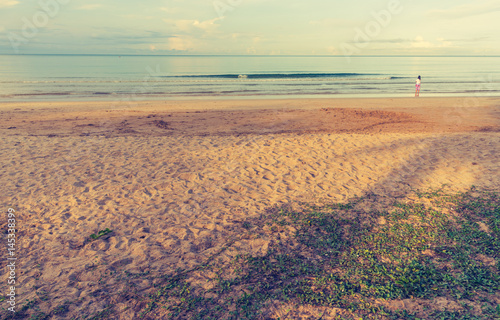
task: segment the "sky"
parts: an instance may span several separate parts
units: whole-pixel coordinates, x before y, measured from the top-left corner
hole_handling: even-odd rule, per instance
[[[473,1],[451,0],[348,0],[168,0],[98,0],[0,0],[0,54],[179,54],[288,55],[500,55],[500,0],[479,0]]]

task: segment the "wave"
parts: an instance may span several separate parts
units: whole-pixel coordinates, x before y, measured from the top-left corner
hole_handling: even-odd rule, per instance
[[[160,76],[163,78],[203,78],[236,79],[299,79],[322,78],[350,78],[368,76],[381,76],[381,74],[348,73],[257,73],[251,74],[213,74],[185,75],[176,75]]]
[[[38,93],[34,92],[36,93],[17,93],[9,94],[9,96],[21,96],[19,97],[28,96],[60,96],[71,95],[75,95],[78,93],[74,92],[52,92]]]
[[[157,76],[145,79],[98,79],[100,78],[81,80],[74,80],[72,77],[65,80],[60,79],[14,80],[6,80],[0,79],[0,84],[22,85],[37,84],[46,85],[55,84],[53,85],[61,84],[68,85],[83,84],[87,85],[98,84],[129,84],[170,83],[204,83],[211,82],[213,83],[231,81],[243,81],[248,80],[248,82],[279,81],[308,81],[312,82],[329,80],[334,81],[377,81],[386,80],[393,81],[409,79],[413,77],[402,77],[379,74],[357,73],[263,73],[261,74],[228,74],[184,75],[173,75]]]

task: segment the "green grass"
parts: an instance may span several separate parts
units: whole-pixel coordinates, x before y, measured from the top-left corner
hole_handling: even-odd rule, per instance
[[[103,236],[104,236],[112,232],[113,231],[108,228],[101,230],[96,234],[91,234],[90,237],[90,241],[96,240]]]
[[[473,188],[465,193],[449,194],[442,190],[418,192],[390,205],[380,205],[388,199],[379,199],[373,195],[364,199],[356,199],[346,204],[309,205],[304,203],[268,209],[260,218],[243,221],[231,239],[204,262],[188,270],[179,270],[167,276],[159,277],[146,273],[112,275],[117,282],[140,278],[154,280],[154,290],[146,296],[137,293],[127,296],[131,306],[145,319],[290,319],[297,317],[316,319],[332,318],[334,309],[338,319],[500,319],[500,197],[497,192],[481,191]],[[15,319],[42,319],[66,315],[72,302],[67,302],[44,313],[37,307],[47,296],[41,290],[36,300],[29,301],[21,307]],[[247,240],[269,240],[269,249],[265,254],[253,255],[235,250],[234,243]],[[115,310],[109,308],[85,317],[92,319],[116,318]],[[95,235],[96,239],[112,230],[106,229]]]
[[[274,240],[265,256],[238,255],[229,263],[214,260],[195,272],[197,276],[208,274],[206,286],[192,285],[193,272],[183,272],[168,278],[149,299],[143,311],[143,317],[167,316],[173,319],[252,319],[272,316],[281,305],[306,306],[312,309],[339,308],[343,318],[428,319],[500,319],[499,293],[500,287],[499,265],[500,259],[500,202],[498,193],[471,191],[449,196],[442,191],[419,193],[413,202],[395,204],[387,210],[378,212],[367,210],[365,200],[359,199],[346,205],[302,206],[300,210],[293,210],[289,207],[274,208],[260,221],[245,222],[245,230],[255,226],[254,233],[261,231]],[[409,299],[429,302],[427,310],[400,310],[391,306],[391,302]],[[461,305],[460,310],[442,310],[432,303],[438,296]],[[432,200],[432,208],[419,203],[419,197]],[[294,310],[288,310],[288,316],[292,316]]]

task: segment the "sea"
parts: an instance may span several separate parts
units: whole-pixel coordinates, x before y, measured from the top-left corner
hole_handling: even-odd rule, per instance
[[[414,96],[416,78],[420,75],[422,79],[421,97],[500,96],[500,56],[311,56],[229,56],[171,55],[167,56],[99,55],[0,55],[0,102],[110,100],[138,101],[144,100],[221,99],[301,98],[406,97]]]

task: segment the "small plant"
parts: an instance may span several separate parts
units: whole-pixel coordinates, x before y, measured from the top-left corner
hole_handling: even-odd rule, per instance
[[[252,226],[250,222],[246,221],[244,223],[243,221],[242,227],[246,229],[250,229]]]
[[[61,315],[66,314],[69,310],[69,305],[72,304],[68,301],[66,301],[61,305],[58,306],[51,312],[56,315]]]
[[[28,319],[31,320],[45,320],[49,318],[49,315],[46,314],[42,312],[40,312],[38,313],[33,315]]]
[[[37,292],[36,293],[38,297],[41,301],[45,301],[49,300],[48,295],[48,293],[46,291],[42,290]]]
[[[497,319],[500,312],[499,304],[486,301],[482,311],[475,314],[465,306],[462,310],[441,310],[431,309],[422,311],[408,310],[391,311],[377,301],[415,299],[431,301],[437,297],[481,302],[481,297],[500,290],[500,274],[497,263],[500,259],[500,199],[498,193],[471,190],[465,193],[449,195],[442,190],[422,192],[416,196],[426,199],[426,203],[395,203],[382,211],[366,211],[366,205],[360,197],[347,204],[333,204],[322,206],[303,204],[296,210],[289,206],[270,208],[260,221],[242,222],[243,232],[251,230],[256,237],[274,239],[265,255],[259,257],[239,252],[231,262],[221,262],[214,258],[190,270],[181,270],[165,279],[156,292],[150,295],[142,314],[152,317],[164,317],[160,310],[168,310],[169,319],[217,319],[227,316],[239,319],[272,318],[277,314],[270,314],[278,302],[300,306],[338,308],[344,318],[423,319]],[[206,271],[206,289],[192,284],[193,274],[201,275]],[[453,209],[457,214],[452,218],[442,208]],[[287,310],[287,317],[293,317],[293,311]],[[375,194],[367,202],[374,200]]]
[[[91,241],[94,240],[96,240],[103,236],[104,236],[112,232],[114,232],[108,228],[107,228],[103,230],[101,230],[96,234],[92,234],[90,235]]]
[[[90,318],[86,318],[89,320],[97,320],[110,319],[110,315],[114,312],[113,311],[112,307],[110,307],[98,312],[96,312],[90,315]]]

